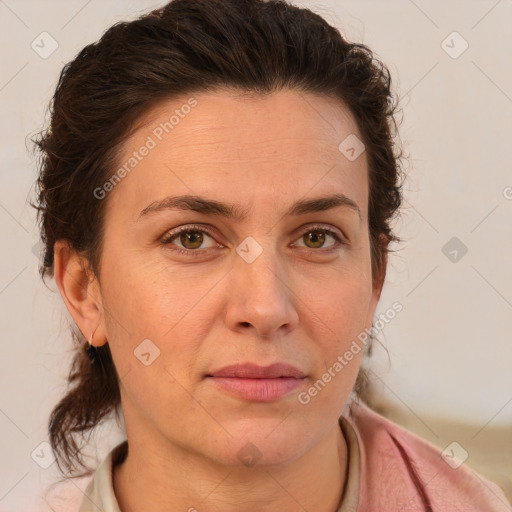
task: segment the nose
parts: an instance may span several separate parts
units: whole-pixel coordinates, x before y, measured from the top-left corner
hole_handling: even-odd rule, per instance
[[[295,329],[299,321],[296,305],[298,298],[295,290],[296,286],[291,275],[282,264],[273,250],[266,249],[253,261],[249,262],[238,256],[235,260],[234,267],[229,274],[230,278],[226,312],[226,321],[230,329],[242,333],[247,333],[252,330],[261,338],[273,339]]]

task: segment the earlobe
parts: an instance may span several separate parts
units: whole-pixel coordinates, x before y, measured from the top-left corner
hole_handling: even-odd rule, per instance
[[[88,264],[87,260],[72,249],[66,240],[56,240],[54,247],[54,272],[55,280],[68,311],[86,339],[90,340],[94,331],[94,346],[100,346],[107,342],[104,330],[103,317],[98,282]]]

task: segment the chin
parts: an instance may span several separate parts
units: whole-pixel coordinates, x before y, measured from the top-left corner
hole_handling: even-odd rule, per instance
[[[220,464],[232,466],[245,466],[249,468],[258,465],[277,465],[289,463],[301,456],[309,447],[308,440],[301,435],[299,429],[295,432],[283,427],[283,423],[276,428],[279,422],[267,420],[262,426],[261,422],[253,421],[252,425],[247,424],[242,428],[239,424],[237,428],[226,428],[233,437],[214,440],[215,452],[212,457]]]

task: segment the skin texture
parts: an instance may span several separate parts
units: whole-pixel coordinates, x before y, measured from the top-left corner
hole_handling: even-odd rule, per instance
[[[362,350],[305,406],[296,397],[316,382],[372,321],[383,283],[372,286],[368,217],[368,173],[366,152],[350,162],[337,147],[350,134],[360,135],[354,118],[339,100],[286,90],[267,96],[249,96],[225,89],[193,95],[198,104],[159,142],[152,132],[191,96],[164,101],[147,113],[137,130],[123,145],[120,166],[151,137],[158,143],[103,200],[108,201],[99,280],[87,274],[85,263],[60,240],[55,247],[55,278],[67,307],[86,339],[95,330],[94,345],[109,343],[120,379],[122,404],[129,444],[129,458],[114,472],[114,489],[123,512],[141,510],[254,511],[337,510],[346,480],[347,447],[337,422],[358,374]],[[273,402],[255,402],[236,397],[215,386],[205,375],[226,365],[249,362],[265,366],[279,361],[295,365],[307,375],[299,388]],[[192,194],[236,205],[249,214],[243,222],[192,211],[166,210],[139,217],[140,212],[151,203],[170,195]],[[357,203],[361,216],[347,206],[296,216],[284,215],[295,201],[325,196],[341,192]],[[194,241],[178,236],[166,245],[161,239],[175,228],[197,224],[212,231],[196,233]],[[145,338],[157,347],[161,354],[147,367],[133,353]],[[249,264],[235,250],[250,236],[262,247],[262,253]],[[257,449],[254,466],[245,466],[238,452],[251,442]],[[343,245],[323,231],[317,240],[308,236],[312,227],[337,231],[343,238]],[[188,250],[188,255],[177,254],[178,249]]]

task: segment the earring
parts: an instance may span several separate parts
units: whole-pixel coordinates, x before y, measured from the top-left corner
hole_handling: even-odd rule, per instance
[[[89,340],[88,341],[88,345],[87,352],[92,364],[96,359],[96,352],[97,352],[96,348],[92,343],[94,334],[97,329],[97,327],[92,333]]]
[[[92,346],[93,337],[97,329],[97,326],[93,332],[92,332],[90,337],[88,341],[89,345]]]
[[[365,352],[368,357],[371,357],[373,349],[373,345],[375,338],[375,337],[372,330],[374,329],[373,322],[372,325],[368,338],[368,342],[366,344],[365,348]]]

